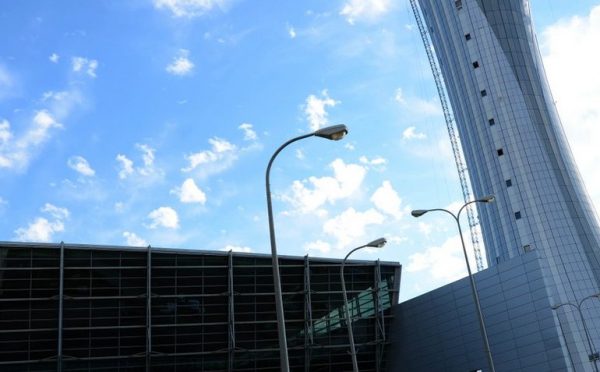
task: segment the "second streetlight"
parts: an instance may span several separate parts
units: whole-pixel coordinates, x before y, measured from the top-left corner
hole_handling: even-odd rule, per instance
[[[471,286],[473,298],[475,303],[481,332],[489,368],[491,372],[495,371],[492,355],[482,313],[480,301],[478,295],[474,278],[472,274],[464,240],[460,223],[460,215],[464,208],[473,203],[489,203],[494,201],[495,197],[493,195],[489,195],[482,198],[465,203],[459,210],[456,215],[445,209],[440,208],[424,210],[413,210],[410,214],[414,217],[420,217],[428,212],[437,211],[445,212],[452,216],[457,224],[463,251]]]

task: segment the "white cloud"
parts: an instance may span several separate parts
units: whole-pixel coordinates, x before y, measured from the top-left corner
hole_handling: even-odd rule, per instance
[[[317,240],[317,241],[307,243],[305,246],[305,251],[309,252],[312,251],[320,252],[321,254],[325,254],[330,252],[331,248],[330,244],[321,240]]]
[[[296,158],[300,160],[304,160],[305,159],[305,155],[302,149],[296,149],[295,154]]]
[[[238,128],[242,130],[244,133],[244,140],[251,141],[256,140],[257,136],[256,132],[251,128],[253,128],[252,124],[246,123],[242,123]]]
[[[251,248],[246,246],[226,245],[225,247],[220,250],[223,251],[231,251],[236,252],[251,253],[252,251],[252,249]]]
[[[72,70],[75,72],[85,72],[89,76],[93,78],[97,78],[96,71],[98,64],[98,60],[90,59],[82,57],[73,57],[71,61],[72,63]]]
[[[600,153],[597,149],[597,145],[600,140],[600,89],[600,76],[597,72],[597,62],[600,58],[600,50],[597,45],[600,38],[600,6],[594,6],[587,16],[577,16],[562,20],[544,30],[541,34],[540,42],[545,68],[562,122],[577,164],[579,168],[587,189],[590,193],[596,207],[600,206],[600,174],[597,170],[597,165],[600,161]]]
[[[307,117],[309,124],[310,129],[313,131],[317,130],[328,123],[327,116],[328,118],[328,114],[326,110],[327,107],[335,107],[339,102],[329,97],[327,90],[323,90],[321,94],[321,98],[311,94],[306,99],[306,103],[304,107],[304,111]]]
[[[297,34],[293,26],[289,25],[287,27],[288,34],[291,39],[292,39],[296,38]]]
[[[66,208],[57,207],[47,202],[41,209],[42,212],[50,215],[54,220],[49,220],[43,217],[38,217],[25,228],[18,228],[15,232],[15,239],[19,241],[44,242],[50,242],[52,239],[54,234],[60,232],[64,232],[64,220],[68,218],[70,214]]]
[[[67,219],[70,215],[68,209],[64,208],[58,207],[49,203],[46,203],[42,209],[41,210],[41,211],[49,214],[54,218],[60,220]]]
[[[436,246],[428,248],[423,252],[415,253],[409,256],[409,262],[406,266],[406,271],[411,273],[420,272],[425,272],[432,280],[430,284],[432,288],[438,285],[444,284],[461,278],[467,275],[464,258],[461,247],[460,237],[457,235],[447,240],[440,246]]]
[[[91,167],[86,159],[80,156],[73,156],[68,159],[67,164],[70,168],[81,174],[81,175],[90,177],[95,175],[95,171]]]
[[[0,167],[18,169],[23,169],[27,167],[34,151],[49,139],[52,128],[63,128],[62,124],[58,123],[53,115],[46,110],[39,110],[33,117],[29,128],[19,136],[14,136],[10,127],[10,123],[6,120],[0,121]]]
[[[134,172],[133,165],[133,161],[128,158],[124,155],[120,154],[118,154],[116,158],[116,160],[120,163],[121,169],[120,169],[118,174],[120,179],[124,179],[126,178]]]
[[[125,155],[121,154],[116,155],[116,159],[119,164],[119,172],[118,174],[120,179],[126,179],[130,177],[136,177],[136,181],[146,180],[146,182],[154,180],[156,177],[160,177],[164,174],[162,170],[154,166],[155,154],[155,149],[146,144],[135,144],[136,149],[141,153],[141,155],[143,166],[134,167],[134,162]]]
[[[183,76],[187,75],[191,73],[194,67],[194,63],[189,59],[189,51],[185,49],[179,49],[178,56],[174,57],[172,62],[166,67],[166,71],[171,74],[179,76]]]
[[[355,24],[356,21],[364,20],[373,21],[389,11],[391,6],[391,0],[349,0],[344,5],[339,15],[343,15],[350,24]]]
[[[441,107],[437,98],[432,98],[428,100],[419,97],[411,96],[406,96],[403,91],[402,88],[398,88],[395,93],[394,100],[400,104],[401,106],[412,114],[423,116],[439,116],[443,114]]]
[[[189,172],[195,170],[199,173],[200,176],[206,176],[210,174],[218,173],[227,169],[233,164],[238,157],[238,147],[224,139],[215,137],[208,140],[211,146],[211,150],[206,150],[191,154],[185,157],[189,163],[188,167],[182,168],[182,172]]]
[[[154,6],[158,9],[162,9],[164,8],[170,11],[174,17],[178,17],[193,18],[207,13],[217,7],[224,8],[227,2],[224,0],[154,0]]]
[[[148,226],[149,228],[154,229],[160,226],[165,228],[176,229],[179,227],[179,218],[177,212],[173,208],[169,207],[160,207],[148,213],[148,218],[151,219],[151,223]]]
[[[199,203],[204,205],[206,201],[206,194],[199,188],[197,186],[192,178],[188,178],[182,183],[181,187],[176,188],[170,192],[175,194],[179,197],[181,202],[186,203]]]
[[[326,203],[334,204],[337,200],[349,197],[359,189],[363,181],[367,171],[364,167],[357,164],[345,164],[343,160],[338,158],[329,165],[333,169],[334,177],[311,177],[307,180],[297,180],[293,182],[291,189],[291,194],[284,195],[283,199],[293,205],[298,212],[303,213],[315,212],[323,216],[326,212],[319,208]]]
[[[370,199],[376,207],[377,209],[398,219],[402,217],[407,211],[401,208],[402,204],[402,200],[394,189],[390,182],[386,180],[382,184],[373,194]]]
[[[323,231],[327,234],[337,238],[337,249],[346,249],[352,246],[357,246],[365,235],[367,226],[372,225],[378,225],[383,223],[385,219],[383,215],[374,209],[370,209],[364,212],[358,212],[353,208],[349,208],[339,215],[325,222],[323,226]]]
[[[381,157],[376,157],[369,160],[366,156],[361,156],[359,159],[360,163],[367,165],[376,166],[381,166],[386,165],[387,161],[385,158]]]
[[[124,233],[123,231],[123,236],[126,240],[126,244],[129,246],[139,246],[137,247],[144,246],[149,246],[148,242],[134,233],[133,232],[125,231]]]
[[[58,63],[60,56],[58,54],[54,53],[53,53],[49,56],[49,60],[54,63]]]
[[[416,131],[416,127],[414,126],[410,126],[404,130],[402,134],[402,138],[405,140],[410,140],[416,139],[418,140],[427,138],[425,137],[427,136],[423,133],[419,132]]]

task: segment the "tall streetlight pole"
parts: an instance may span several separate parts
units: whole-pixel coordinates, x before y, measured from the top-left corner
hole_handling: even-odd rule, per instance
[[[590,362],[593,363],[595,372],[598,372],[596,361],[600,359],[600,355],[594,349],[593,343],[584,317],[582,312],[581,307],[584,302],[589,299],[594,298],[600,299],[600,293],[599,293],[585,297],[576,304],[568,302],[552,306],[552,310],[557,310],[561,307],[566,305],[574,307],[578,310],[584,329],[584,330],[590,351],[590,353],[588,356]]]
[[[357,357],[355,348],[353,332],[352,325],[353,321],[350,314],[344,275],[344,269],[346,261],[351,254],[356,251],[360,249],[368,247],[375,248],[380,248],[384,246],[387,242],[385,238],[380,238],[367,244],[355,248],[348,253],[343,260],[341,265],[340,274],[344,304],[345,314],[345,319],[348,330],[349,343],[351,351],[353,370],[355,372],[359,372],[357,361]]]
[[[280,352],[281,372],[289,372],[289,363],[285,325],[283,302],[280,279],[280,275],[275,235],[270,187],[270,172],[272,164],[278,154],[287,146],[292,143],[302,139],[314,136],[336,141],[342,139],[348,132],[347,127],[342,124],[319,129],[312,133],[299,136],[289,140],[279,147],[272,156],[268,164],[266,171],[266,191],[271,250],[276,305],[276,309],[278,328],[278,335]]]
[[[449,211],[448,210],[439,208],[426,210],[413,210],[410,214],[414,217],[420,217],[428,212],[439,211],[447,213],[453,217],[457,224],[469,277],[472,291],[473,298],[475,303],[481,332],[489,368],[491,372],[495,372],[494,365],[487,334],[482,313],[481,306],[477,291],[476,286],[468,258],[465,244],[460,223],[460,215],[464,208],[473,203],[489,203],[494,201],[495,197],[493,195],[489,195],[482,198],[465,203],[459,210],[456,215]]]

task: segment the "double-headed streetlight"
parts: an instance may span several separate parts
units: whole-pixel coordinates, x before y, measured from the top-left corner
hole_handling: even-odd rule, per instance
[[[277,252],[274,227],[270,187],[270,172],[272,164],[277,155],[287,146],[292,143],[302,139],[314,136],[336,141],[342,139],[348,132],[346,125],[341,124],[320,129],[312,133],[299,136],[289,140],[279,147],[272,156],[268,164],[266,171],[266,191],[271,250],[276,305],[276,309],[278,328],[278,334],[281,364],[281,372],[289,372],[289,364],[285,326],[284,312]]]
[[[411,213],[413,217],[420,217],[428,212],[439,211],[447,213],[453,217],[457,224],[469,277],[472,291],[473,298],[475,303],[481,331],[482,337],[490,371],[494,372],[495,370],[487,334],[481,309],[481,306],[477,292],[476,285],[472,274],[464,240],[460,223],[460,214],[467,206],[473,203],[488,203],[493,202],[495,198],[494,195],[489,195],[482,198],[468,202],[461,207],[456,215],[445,209],[440,208],[424,210],[413,210]]]
[[[345,320],[348,330],[348,334],[351,353],[353,369],[354,372],[359,372],[357,361],[357,357],[355,348],[353,332],[352,325],[353,321],[350,314],[349,305],[348,301],[344,275],[344,269],[346,261],[351,254],[356,251],[360,249],[369,247],[372,248],[380,248],[384,246],[387,242],[385,238],[380,238],[367,244],[355,248],[348,253],[343,260],[341,265],[340,274],[344,304]]]
[[[600,359],[600,354],[594,350],[594,348],[588,328],[584,317],[581,308],[584,302],[589,299],[595,298],[600,299],[600,293],[596,293],[596,294],[585,297],[576,304],[568,302],[552,306],[552,310],[557,310],[561,307],[566,305],[571,306],[577,309],[579,313],[584,329],[584,330],[590,351],[590,353],[588,356],[590,362],[593,363],[595,372],[598,372],[598,368],[595,362]]]

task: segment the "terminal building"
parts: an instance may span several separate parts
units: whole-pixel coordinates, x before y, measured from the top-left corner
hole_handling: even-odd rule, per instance
[[[0,371],[279,371],[280,363],[271,256],[229,252],[57,244],[0,243]],[[340,260],[281,256],[280,268],[291,371],[343,371],[352,369],[340,279]],[[347,292],[361,371],[386,371],[392,305],[398,302],[401,266],[395,262],[351,261],[345,267]]]

